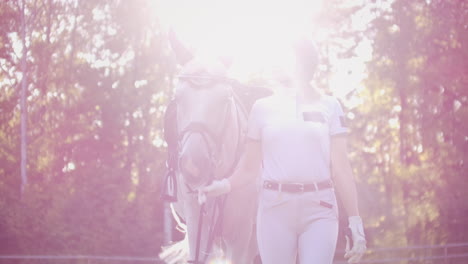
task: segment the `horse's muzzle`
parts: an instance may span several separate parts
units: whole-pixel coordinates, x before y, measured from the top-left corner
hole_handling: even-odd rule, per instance
[[[198,145],[188,145],[183,151],[180,156],[179,163],[180,170],[186,183],[192,186],[197,186],[205,182],[206,174],[211,171],[210,164],[210,160],[207,153],[202,146]]]

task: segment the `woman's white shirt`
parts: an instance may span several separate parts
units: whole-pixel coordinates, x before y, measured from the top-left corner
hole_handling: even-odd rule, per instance
[[[312,103],[298,103],[297,97],[286,94],[276,94],[256,101],[250,113],[247,136],[252,140],[261,140],[263,160],[262,179],[280,182],[299,182],[303,183],[321,181],[330,178],[330,137],[348,132],[342,108],[337,99],[331,96],[324,95]]]

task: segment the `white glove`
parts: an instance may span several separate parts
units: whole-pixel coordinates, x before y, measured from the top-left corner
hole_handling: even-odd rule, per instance
[[[351,232],[352,239],[353,245],[352,249],[350,249],[350,244],[349,237],[346,237],[346,252],[344,256],[348,261],[348,263],[358,263],[366,251],[366,242],[363,225],[362,220],[360,216],[352,216],[348,218],[349,224],[349,228]]]
[[[202,204],[206,202],[208,196],[219,196],[223,194],[229,193],[231,190],[231,186],[230,181],[226,178],[225,178],[221,180],[215,180],[210,184],[206,186],[202,187],[198,190],[198,200],[199,204]]]

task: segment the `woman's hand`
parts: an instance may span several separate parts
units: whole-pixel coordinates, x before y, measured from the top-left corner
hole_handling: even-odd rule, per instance
[[[225,178],[221,180],[216,180],[207,186],[201,187],[198,191],[198,200],[199,204],[205,203],[208,197],[215,197],[220,195],[229,193],[233,189],[237,189],[252,182],[260,172],[262,162],[262,153],[260,141],[247,140],[245,151],[240,160],[238,165],[231,176],[229,178]]]
[[[210,184],[206,186],[202,187],[198,190],[198,200],[199,204],[202,204],[206,202],[208,196],[209,197],[214,197],[222,195],[230,192],[231,190],[231,185],[230,181],[226,178],[225,178],[221,180],[215,180]]]
[[[349,228],[351,232],[353,246],[350,250],[350,242],[348,236],[347,238],[345,258],[348,259],[348,263],[358,263],[364,254],[366,250],[366,241],[363,226],[362,220],[360,216],[350,216],[349,219]]]

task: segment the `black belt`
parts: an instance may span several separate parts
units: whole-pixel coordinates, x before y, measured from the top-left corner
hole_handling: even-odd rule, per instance
[[[326,189],[333,188],[333,184],[331,180],[326,180],[321,182],[311,183],[280,183],[272,181],[265,180],[263,184],[263,189],[273,190],[292,193],[311,192]]]

